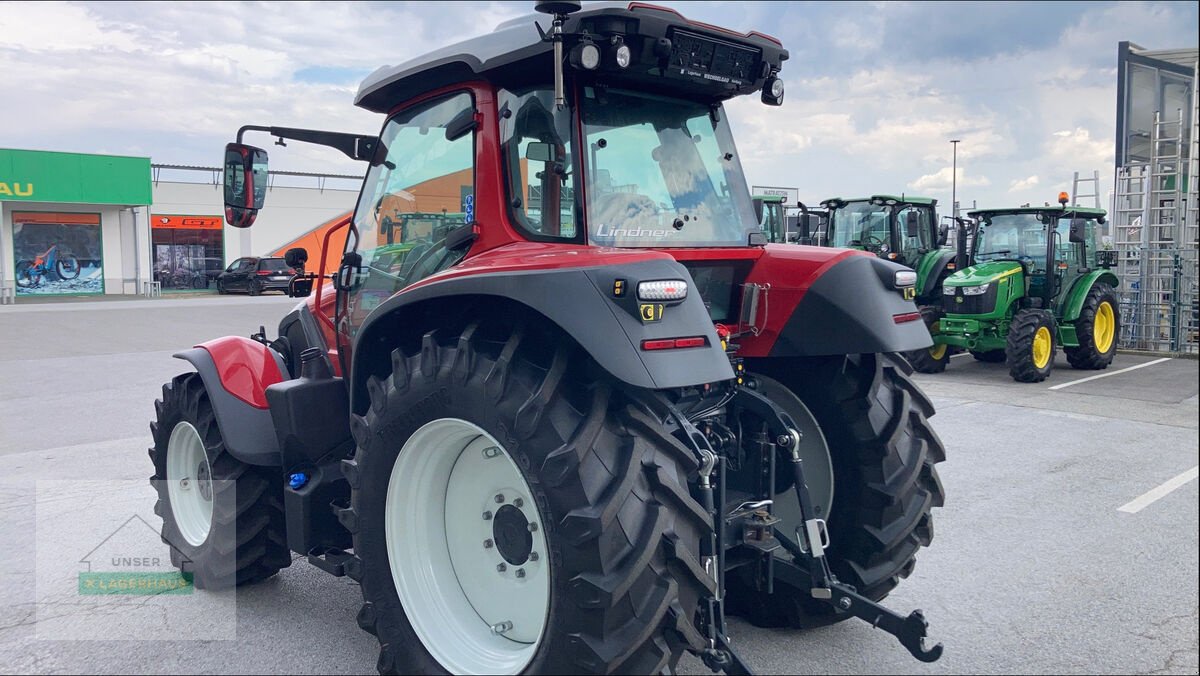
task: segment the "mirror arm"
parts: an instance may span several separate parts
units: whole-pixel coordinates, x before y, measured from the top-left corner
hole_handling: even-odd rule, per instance
[[[237,142],[241,144],[244,133],[248,131],[262,131],[279,138],[327,146],[340,151],[353,160],[370,161],[374,156],[378,141],[378,137],[346,133],[283,127],[271,127],[252,125],[247,125],[240,128],[237,134]]]

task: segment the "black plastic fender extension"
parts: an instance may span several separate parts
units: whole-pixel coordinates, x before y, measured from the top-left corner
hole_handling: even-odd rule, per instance
[[[663,258],[624,264],[488,273],[456,277],[416,287],[390,298],[371,313],[357,334],[353,351],[351,409],[357,412],[365,408],[367,376],[386,370],[393,345],[385,339],[389,332],[404,327],[405,310],[430,300],[454,305],[469,297],[513,301],[543,316],[578,343],[598,365],[616,379],[634,387],[652,389],[684,387],[732,379],[734,375],[707,310],[687,269],[672,259]],[[637,297],[638,282],[675,279],[688,281],[689,291],[685,300],[672,302],[642,302]],[[703,336],[704,346],[655,350],[645,350],[643,341]]]
[[[272,416],[269,410],[257,408],[237,398],[227,391],[222,384],[214,361],[209,352],[202,348],[192,348],[173,354],[174,357],[187,361],[195,368],[202,380],[212,405],[216,420],[228,452],[239,460],[248,464],[262,466],[277,466],[282,462]],[[276,355],[282,373],[287,373],[280,358]]]

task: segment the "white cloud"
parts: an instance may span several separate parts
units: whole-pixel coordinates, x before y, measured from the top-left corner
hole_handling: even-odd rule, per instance
[[[989,186],[991,181],[985,176],[965,176],[965,167],[958,167],[955,173],[951,167],[944,167],[933,173],[921,176],[908,184],[908,187],[925,193],[950,192],[953,186],[952,176],[957,176],[957,188]]]
[[[1078,127],[1076,128],[1054,132],[1046,147],[1046,152],[1050,159],[1060,166],[1073,166],[1078,169],[1111,166],[1114,160],[1114,150],[1112,141],[1104,141],[1092,138],[1088,129]]]
[[[1011,181],[1008,192],[1012,193],[1025,191],[1039,184],[1039,177],[1036,175],[1032,175],[1025,178]]]

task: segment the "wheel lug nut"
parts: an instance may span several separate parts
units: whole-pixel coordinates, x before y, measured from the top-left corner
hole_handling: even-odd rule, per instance
[[[490,511],[485,511],[482,515],[483,520],[491,520],[493,516],[492,512]]]
[[[524,501],[520,498],[516,498],[512,503],[515,507],[519,508],[523,507]]]
[[[535,562],[539,560],[539,554],[536,552],[531,552],[529,555],[529,560]]]
[[[530,522],[528,525],[528,529],[530,532],[534,532],[538,530],[538,525],[534,522]]]
[[[523,578],[525,577],[525,573],[524,569],[520,568],[515,571],[516,578]]]
[[[507,566],[505,563],[501,563],[496,566],[497,571],[502,573],[506,571],[507,570]]]
[[[505,498],[503,494],[497,494],[494,499],[496,503],[500,504],[505,502]]]
[[[494,543],[492,539],[486,539],[483,541],[483,545],[485,549],[489,549],[493,547]]]

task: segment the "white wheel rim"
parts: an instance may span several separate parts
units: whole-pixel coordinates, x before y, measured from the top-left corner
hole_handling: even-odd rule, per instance
[[[180,422],[173,428],[168,442],[166,464],[166,478],[172,515],[181,535],[191,546],[201,546],[207,539],[210,531],[213,511],[211,469],[200,435],[194,426],[187,422]]]
[[[406,441],[391,471],[385,503],[385,533],[388,558],[397,593],[409,622],[424,646],[447,672],[462,674],[517,674],[529,665],[542,639],[550,602],[550,570],[544,531],[532,492],[519,469],[502,445],[478,426],[460,419],[444,418],[425,424]]]

